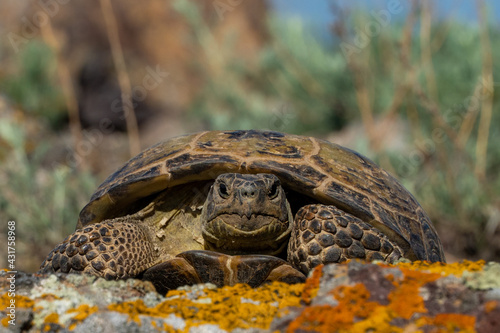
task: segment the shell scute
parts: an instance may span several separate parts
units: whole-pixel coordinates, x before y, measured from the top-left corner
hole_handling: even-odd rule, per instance
[[[284,146],[285,150],[278,153],[271,151],[268,150],[266,146],[265,149],[255,151],[259,154],[264,156],[267,155],[272,156],[276,156],[281,158],[292,159],[298,159],[303,157],[303,155],[300,150],[296,147],[285,147]]]
[[[291,187],[295,189],[301,188],[310,190],[311,192],[315,188],[325,179],[325,175],[308,165],[301,165],[289,163],[285,161],[266,160],[264,161],[257,161],[246,166],[247,170],[253,173],[266,172],[270,172],[274,174]]]
[[[332,182],[324,189],[324,193],[329,197],[332,198],[332,203],[334,203],[343,209],[348,211],[352,214],[365,220],[366,219],[370,220],[374,219],[374,216],[370,210],[363,202],[366,197],[362,195],[355,194],[349,189],[340,185],[340,184]]]
[[[197,154],[187,153],[166,161],[165,163],[166,169],[170,171],[172,179],[182,179],[185,177],[197,179],[196,175],[203,175],[207,172],[214,169],[229,170],[236,170],[239,164],[239,161],[232,157],[226,154]],[[213,175],[214,177],[219,174],[214,170]],[[204,177],[200,178],[204,180]]]

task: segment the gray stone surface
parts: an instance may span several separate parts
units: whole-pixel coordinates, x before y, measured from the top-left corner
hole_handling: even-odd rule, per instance
[[[432,331],[439,322],[433,320],[443,315],[455,315],[445,320],[457,320],[459,325],[467,325],[467,320],[473,320],[474,329],[479,332],[500,332],[500,263],[488,263],[482,270],[449,275],[424,272],[414,273],[406,268],[395,267],[351,261],[347,264],[324,266],[315,277],[310,277],[304,287],[311,292],[312,298],[308,301],[302,294],[302,302],[291,308],[279,310],[268,328],[237,327],[227,331],[215,321],[204,322],[196,317],[188,317],[183,306],[188,303],[197,312],[214,306],[214,311],[227,311],[229,316],[239,316],[238,310],[233,305],[260,307],[266,312],[266,306],[277,307],[277,302],[272,299],[273,292],[268,289],[258,289],[270,296],[256,299],[243,293],[234,296],[237,302],[230,302],[231,292],[208,285],[199,285],[186,288],[167,297],[158,294],[150,283],[132,279],[121,281],[110,281],[86,275],[42,275],[18,273],[16,277],[16,326],[0,325],[0,332],[37,332],[45,330],[53,332],[116,332],[121,333],[144,332],[157,332],[163,329],[191,333],[259,333],[271,331],[286,331],[301,332],[308,325],[307,314],[319,309],[326,312],[339,310],[338,306],[347,306],[337,297],[339,288],[363,289],[369,295],[368,299],[354,300],[347,307],[357,302],[375,304],[379,312],[393,317],[384,324],[403,329],[419,327],[425,332]],[[408,283],[414,298],[421,298],[426,311],[416,311],[406,318],[396,317],[388,310],[394,301],[394,295],[399,288],[403,288]],[[7,272],[0,271],[1,318],[5,318],[10,284]],[[314,318],[318,332],[329,332],[330,318]],[[350,325],[362,324],[381,319],[359,314]],[[177,307],[173,311],[162,313],[157,307],[165,306],[169,301]],[[411,304],[415,299],[402,299],[403,304]],[[421,323],[424,318],[434,324],[425,326]],[[227,296],[220,300],[216,297],[223,291]],[[233,306],[224,307],[225,302]],[[52,323],[46,322],[55,317]]]

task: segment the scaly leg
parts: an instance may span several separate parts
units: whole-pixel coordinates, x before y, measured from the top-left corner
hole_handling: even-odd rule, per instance
[[[339,263],[349,259],[359,258],[369,260],[381,260],[389,262],[394,262],[403,256],[403,250],[394,242],[379,231],[355,216],[348,214],[333,206],[314,204],[303,207],[297,212],[288,250],[288,261],[296,268],[306,274],[314,267],[320,264]]]
[[[158,263],[158,255],[155,250],[148,234],[140,224],[140,221],[134,222],[130,220],[126,222],[111,220],[106,222],[90,225],[76,231],[70,235],[50,253],[41,266],[40,273],[61,272],[65,273],[82,272],[110,279],[119,279],[137,276],[141,272]]]

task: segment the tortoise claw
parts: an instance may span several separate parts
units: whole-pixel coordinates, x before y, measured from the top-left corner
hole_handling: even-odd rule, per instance
[[[156,265],[146,270],[142,275],[143,280],[151,281],[159,294],[165,295],[169,290],[178,288],[178,287],[186,285],[192,285],[202,283],[197,273],[190,263],[182,258],[175,258]]]
[[[199,283],[212,283],[219,287],[226,285],[234,285],[238,283],[246,283],[252,287],[256,287],[266,282],[273,281],[280,281],[290,283],[305,282],[305,275],[293,268],[284,260],[269,255],[242,255],[232,256],[216,252],[201,250],[194,250],[181,253],[175,258],[152,267],[145,272],[142,278],[152,282],[159,293],[165,294],[170,290],[185,285],[193,285]]]
[[[306,281],[306,276],[301,272],[294,268],[287,263],[277,267],[270,272],[266,279],[266,282],[270,282],[274,281],[283,282],[290,284],[302,283]]]

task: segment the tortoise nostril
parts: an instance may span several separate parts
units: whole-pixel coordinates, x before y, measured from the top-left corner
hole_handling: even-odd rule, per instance
[[[242,192],[242,195],[245,197],[254,197],[255,195],[255,191],[246,191],[246,190]]]
[[[240,192],[242,197],[245,198],[252,199],[250,198],[255,198],[257,195],[257,189],[256,189],[253,187],[244,187],[246,188],[242,188]]]

